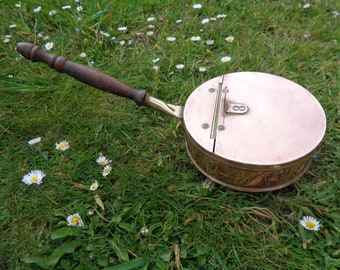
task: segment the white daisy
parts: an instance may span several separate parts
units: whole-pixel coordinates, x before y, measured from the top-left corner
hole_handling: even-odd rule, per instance
[[[199,72],[205,72],[206,71],[206,67],[199,67]]]
[[[80,57],[85,58],[86,57],[86,53],[85,52],[81,52],[80,55]]]
[[[206,24],[211,20],[208,18],[204,19],[200,22],[203,24]]]
[[[51,50],[53,48],[54,44],[53,42],[47,42],[45,45],[45,49],[47,50]]]
[[[64,10],[69,9],[72,7],[69,5],[64,5],[66,6],[62,6],[63,11]]]
[[[202,7],[202,5],[200,4],[194,4],[192,7],[192,8],[197,9],[203,8]]]
[[[226,41],[230,43],[234,41],[234,36],[229,36],[225,38]]]
[[[55,10],[51,10],[50,12],[49,10],[49,15],[52,16],[56,15],[57,13],[57,11]]]
[[[189,39],[192,41],[200,41],[201,39],[201,37],[199,36],[193,36]]]
[[[166,39],[171,42],[176,40],[176,38],[174,37],[167,37]]]
[[[228,15],[224,14],[219,14],[215,17],[218,19],[220,18],[224,18]]]
[[[99,186],[98,181],[96,181],[90,185],[90,191],[94,191],[98,189]]]
[[[17,27],[17,25],[13,23],[14,24],[10,24],[9,27],[9,28],[13,28],[12,29]]]
[[[142,237],[147,237],[149,233],[149,230],[145,227],[143,227],[140,232]]]
[[[318,220],[312,217],[308,216],[304,216],[303,219],[300,220],[300,223],[305,229],[310,230],[318,231],[320,228],[320,224]]]
[[[126,27],[122,26],[124,27],[120,27],[119,26],[118,31],[126,31],[127,29],[127,27]]]
[[[176,67],[178,69],[182,69],[186,66],[183,64],[177,64]]]
[[[72,215],[71,215],[67,217],[67,221],[69,226],[85,227],[84,226],[84,224],[79,213],[77,213]]]
[[[207,40],[206,43],[208,45],[213,45],[214,44],[214,40]]]
[[[147,20],[147,22],[150,22],[155,20],[155,17],[148,17]]]
[[[79,5],[78,7],[77,5],[76,11],[79,12],[83,10],[83,7]]]
[[[56,143],[56,148],[57,150],[66,151],[68,148],[69,150],[69,143],[65,140],[63,141],[59,142],[61,143]]]
[[[99,31],[100,34],[106,36],[106,37],[110,37],[110,34],[106,32],[102,31]]]
[[[109,164],[111,161],[112,160],[108,160],[105,156],[101,155],[96,159],[96,162],[100,165],[104,166]]]
[[[227,62],[231,61],[231,57],[229,56],[225,56],[221,58],[221,62]]]
[[[41,137],[37,137],[37,138],[32,139],[27,142],[29,145],[33,145],[40,142],[41,141]]]
[[[103,170],[102,175],[102,176],[106,177],[111,172],[112,168],[110,165],[106,165]]]
[[[43,179],[45,175],[42,171],[38,170],[33,170],[31,171],[23,177],[22,182],[23,182],[28,185],[35,184],[41,185],[40,184],[42,183],[42,179]]]
[[[33,10],[35,13],[39,13],[41,10],[41,6],[37,6],[39,7],[33,9]]]

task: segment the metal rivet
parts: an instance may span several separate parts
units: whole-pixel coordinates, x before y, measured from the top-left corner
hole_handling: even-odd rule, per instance
[[[213,88],[209,88],[208,92],[209,91],[210,92],[214,92],[216,90]]]
[[[218,128],[218,130],[223,131],[225,128],[225,126],[221,125],[219,125]]]
[[[204,129],[208,129],[209,128],[209,124],[205,123],[203,124],[202,125],[203,130]]]

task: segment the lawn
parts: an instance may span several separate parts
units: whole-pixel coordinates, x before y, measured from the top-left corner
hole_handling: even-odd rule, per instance
[[[3,187],[0,192],[0,269],[261,269],[340,269],[340,170],[339,21],[340,3],[334,0],[305,2],[296,0],[268,1],[182,1],[176,0],[104,1],[0,1],[1,28],[0,57],[1,76],[0,87],[0,180]],[[327,131],[321,147],[314,156],[310,168],[298,182],[280,190],[260,193],[250,193],[232,190],[220,185],[204,186],[206,178],[195,168],[187,154],[181,120],[143,106],[139,108],[134,102],[97,90],[56,71],[41,63],[35,63],[22,57],[16,50],[17,42],[30,42],[41,46],[49,53],[61,55],[72,61],[98,69],[137,89],[145,89],[153,96],[175,105],[184,105],[191,92],[202,83],[223,74],[242,71],[256,71],[279,75],[305,87],[318,99],[327,116]],[[320,230],[307,230],[299,223],[307,215],[319,221]],[[96,161],[101,156],[107,159],[104,165]],[[28,173],[38,170],[36,178]]]

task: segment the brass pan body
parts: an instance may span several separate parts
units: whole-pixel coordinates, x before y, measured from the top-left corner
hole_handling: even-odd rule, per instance
[[[240,72],[227,74],[210,80],[196,88],[189,97],[184,108],[183,118],[186,141],[187,151],[193,163],[202,173],[215,182],[236,190],[251,192],[260,192],[276,190],[286,186],[298,180],[306,171],[310,165],[313,155],[321,142],[326,128],[326,117],[321,106],[311,93],[301,86],[289,80],[278,76],[257,72]],[[230,104],[236,105],[236,109],[244,105],[247,109],[244,113],[227,109]],[[222,95],[218,99],[217,95]],[[220,103],[216,107],[216,102]]]

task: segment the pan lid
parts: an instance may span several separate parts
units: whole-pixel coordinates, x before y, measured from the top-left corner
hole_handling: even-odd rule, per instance
[[[303,157],[315,150],[322,140],[326,129],[326,116],[318,100],[307,90],[296,83],[282,77],[265,73],[255,72],[237,72],[223,75],[212,79],[204,83],[194,90],[186,102],[183,115],[183,120],[187,131],[196,142],[206,150],[225,159],[245,164],[262,165],[280,165],[294,161]]]

